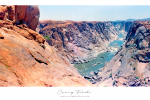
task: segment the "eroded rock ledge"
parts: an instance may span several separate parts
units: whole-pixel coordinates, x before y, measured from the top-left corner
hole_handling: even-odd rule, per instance
[[[25,16],[33,11],[32,7],[34,8],[34,6],[22,6],[18,6],[20,10],[18,11],[17,9],[17,19],[19,20],[19,24],[17,20],[11,20],[13,19],[9,18],[12,17],[10,12],[8,11],[10,6],[5,6],[0,6],[0,57],[0,86],[6,87],[9,86],[30,86],[45,86],[49,87],[70,86],[92,86],[91,83],[84,79],[72,65],[67,61],[65,57],[63,57],[57,52],[56,52],[55,48],[51,47],[40,34],[34,31],[34,27],[31,27],[37,24],[34,24],[34,19],[30,18],[31,17],[27,16]],[[3,18],[3,14],[8,14],[10,17]],[[16,8],[16,6],[11,6],[12,7]],[[31,23],[28,19],[32,20]],[[29,19],[27,18],[27,21],[26,18],[27,17],[29,17]],[[22,10],[25,9],[27,10]]]

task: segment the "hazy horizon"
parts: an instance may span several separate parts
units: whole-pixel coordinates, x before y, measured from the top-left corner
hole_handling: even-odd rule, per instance
[[[150,14],[149,12],[150,6],[140,6],[134,5],[132,6],[128,5],[124,6],[116,5],[108,6],[104,5],[96,6],[84,5],[80,6],[74,5],[39,5],[40,11],[40,20],[58,20],[62,21],[66,20],[77,21],[114,21],[119,20],[136,19],[141,19],[150,18]]]

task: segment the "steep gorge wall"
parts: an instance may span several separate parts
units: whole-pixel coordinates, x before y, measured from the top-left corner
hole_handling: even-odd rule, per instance
[[[116,54],[111,60],[104,68],[100,69],[100,71],[98,74],[100,78],[101,76],[101,80],[98,84],[98,86],[150,86],[150,48],[150,21],[135,21],[134,23],[129,30],[128,35],[127,33],[126,40],[127,40],[125,44]]]
[[[116,21],[112,22],[114,26],[116,29],[116,30],[121,31],[123,31],[128,32],[133,23],[133,21]]]
[[[60,51],[62,55],[67,56],[67,57],[72,63],[76,63],[85,62],[89,60],[91,58],[95,56],[101,52],[106,51],[107,51],[107,47],[110,41],[117,39],[118,35],[118,33],[111,22],[83,22],[65,21],[54,21],[48,20],[50,21],[43,21],[39,22],[39,24],[37,28],[37,31],[44,36],[49,36],[50,38],[50,39],[46,41],[52,46],[53,46],[59,50],[57,51]]]
[[[33,30],[35,30],[38,24],[39,19],[40,15],[39,9],[38,6],[32,5],[0,5],[0,19],[3,20],[9,20],[13,22],[11,23],[18,25],[22,24],[27,27]]]

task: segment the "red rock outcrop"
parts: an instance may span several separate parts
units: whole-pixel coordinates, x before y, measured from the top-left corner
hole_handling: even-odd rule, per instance
[[[29,28],[33,30],[35,30],[38,24],[39,18],[40,15],[38,6],[28,5],[13,5],[7,6],[3,5],[5,6],[0,6],[0,19],[5,20],[9,20],[13,21],[13,24],[17,24],[18,25],[23,24],[27,26]]]
[[[6,6],[0,6],[0,19],[2,20],[6,20],[6,18],[8,15]]]
[[[30,29],[25,25],[20,23],[19,25],[14,24],[14,21],[10,20],[5,19],[7,20],[2,19],[4,20],[0,20],[0,87],[5,86],[3,87],[12,86],[45,86],[49,87],[70,86],[91,86],[91,83],[83,78],[78,72],[66,59],[66,58],[61,56],[53,47],[49,46],[47,42],[45,42],[45,39],[38,33],[32,30],[32,28]],[[20,14],[17,19],[20,21],[23,18]],[[22,20],[27,21],[32,20],[29,18],[31,17],[27,17],[26,16],[27,20]],[[29,11],[34,9],[29,8],[25,8]]]
[[[45,40],[44,37],[43,37],[38,33],[28,28],[23,25],[16,25],[18,26],[14,25],[13,26],[13,22],[8,20],[4,21],[5,20],[0,20],[0,28],[5,27],[5,28],[13,30],[17,32],[21,35],[30,40],[35,40],[36,42],[44,44]]]

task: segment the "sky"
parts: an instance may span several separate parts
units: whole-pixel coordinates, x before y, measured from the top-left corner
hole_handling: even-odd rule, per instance
[[[111,21],[120,20],[133,19],[137,19],[150,18],[150,5],[139,5],[141,6],[135,5],[100,5],[65,5],[39,5],[40,11],[40,20],[65,20],[82,21]]]

